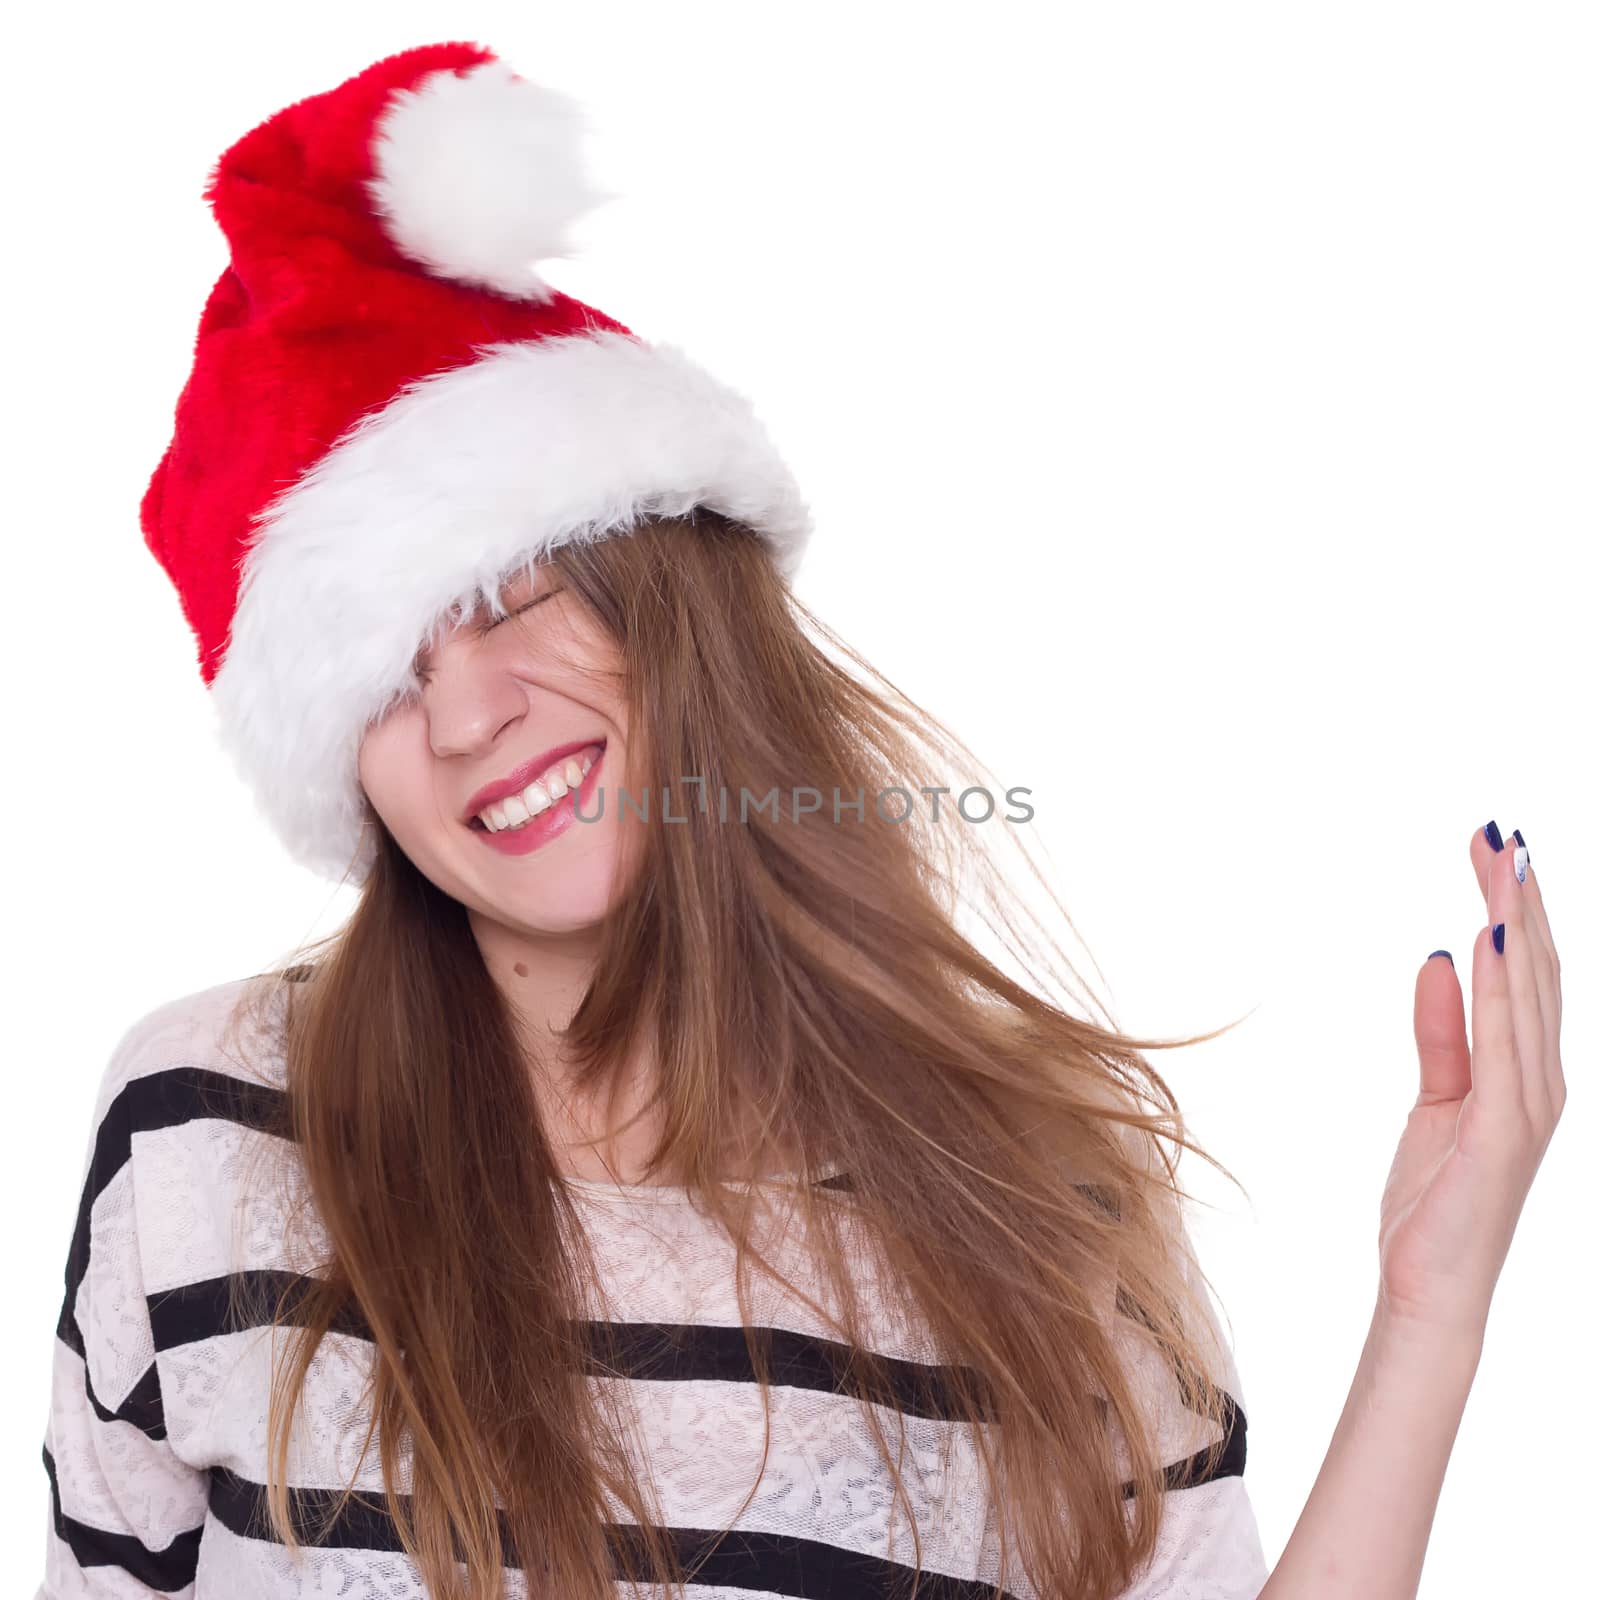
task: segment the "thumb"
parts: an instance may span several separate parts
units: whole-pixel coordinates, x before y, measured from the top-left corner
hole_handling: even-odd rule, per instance
[[[1435,951],[1422,966],[1417,977],[1414,1001],[1414,1028],[1420,1068],[1419,1104],[1464,1100],[1472,1085],[1471,1060],[1461,987],[1447,951]]]

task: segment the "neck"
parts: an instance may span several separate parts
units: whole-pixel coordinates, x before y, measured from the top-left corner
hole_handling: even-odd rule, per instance
[[[594,970],[598,941],[589,935],[539,936],[488,922],[469,914],[488,972],[506,999],[520,1037],[540,1119],[559,1174],[614,1183],[679,1182],[676,1173],[645,1174],[645,1164],[662,1133],[662,1107],[645,1109],[658,1076],[648,1033],[620,1066],[610,1096],[604,1088],[589,1094],[578,1091],[563,1032],[584,996]],[[753,1165],[755,1173],[795,1171],[799,1157],[792,1148],[764,1149]],[[753,1127],[727,1133],[742,1154],[729,1170],[746,1171],[744,1157],[755,1144]]]
[[[581,1094],[575,1084],[575,1066],[568,1057],[563,1032],[581,1002],[593,972],[598,940],[588,932],[572,935],[535,935],[469,916],[489,975],[506,999],[520,1039],[541,1122],[560,1173],[612,1182],[643,1182],[643,1164],[660,1136],[659,1108],[645,1116],[643,1109],[654,1081],[654,1064],[645,1046],[638,1047],[620,1067],[613,1096]]]

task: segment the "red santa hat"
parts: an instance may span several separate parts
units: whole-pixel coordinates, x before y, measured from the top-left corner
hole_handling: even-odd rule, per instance
[[[363,829],[356,757],[365,728],[413,688],[417,648],[497,594],[504,577],[564,543],[625,533],[643,517],[710,507],[756,530],[786,578],[793,575],[812,526],[805,501],[748,401],[670,345],[645,342],[620,323],[543,282],[531,264],[570,253],[563,229],[608,195],[587,185],[578,155],[583,115],[568,97],[522,79],[485,47],[445,42],[387,56],[335,88],[284,108],[230,146],[214,167],[203,192],[228,240],[231,255],[200,316],[192,372],[177,403],[174,433],[140,504],[144,539],[179,591],[222,742],[293,858],[332,880],[364,881],[376,843]]]

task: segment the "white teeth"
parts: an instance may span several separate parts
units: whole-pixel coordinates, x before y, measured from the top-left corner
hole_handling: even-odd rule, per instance
[[[490,831],[501,831],[526,824],[580,784],[597,759],[595,754],[586,753],[581,762],[576,758],[569,758],[530,785],[519,795],[514,795],[492,805],[477,815]]]

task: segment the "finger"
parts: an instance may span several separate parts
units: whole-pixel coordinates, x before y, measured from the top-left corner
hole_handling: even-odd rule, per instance
[[[1524,885],[1517,880],[1513,851],[1502,851],[1491,864],[1489,888],[1491,933],[1496,925],[1502,930],[1499,953],[1506,979],[1506,1003],[1509,1008],[1516,1047],[1520,1096],[1528,1115],[1542,1126],[1549,1119],[1550,1095],[1544,1060],[1545,1034],[1536,973],[1537,945],[1530,939],[1525,911]]]
[[[1530,858],[1518,832],[1513,834],[1523,859],[1524,879],[1521,888],[1523,911],[1530,946],[1534,954],[1542,1014],[1546,1021],[1547,1047],[1553,1042],[1552,1027],[1558,1032],[1559,988],[1557,977],[1557,958],[1542,900],[1542,892],[1532,870]],[[1517,864],[1513,851],[1513,867]]]
[[[1414,1031],[1419,1058],[1420,1076],[1419,1104],[1463,1100],[1472,1085],[1471,1053],[1467,1037],[1461,986],[1447,952],[1439,951],[1424,962],[1418,974],[1414,993]]]
[[[1485,924],[1474,941],[1471,995],[1472,1038],[1471,1042],[1473,1094],[1489,1114],[1492,1125],[1498,1127],[1526,1115],[1510,993],[1510,970],[1503,956],[1494,949],[1491,926]]]
[[[1491,864],[1505,846],[1496,822],[1492,818],[1488,823],[1474,830],[1469,846],[1469,855],[1477,878],[1480,891],[1487,910],[1489,895],[1489,872]]]
[[[1563,1103],[1564,1082],[1559,1082],[1559,966],[1543,915],[1541,902],[1539,915],[1529,926],[1540,1007],[1546,1038],[1538,1061],[1557,1106]],[[1495,818],[1475,831],[1469,845],[1469,854],[1487,907],[1490,894],[1490,876],[1495,862],[1503,854],[1514,856],[1512,845],[1525,849],[1525,843],[1519,831],[1513,829],[1511,839],[1503,838]],[[1490,915],[1491,928],[1497,919]]]
[[[1536,970],[1539,987],[1541,1012],[1545,1027],[1545,1069],[1554,1104],[1559,1108],[1564,1102],[1565,1087],[1560,1058],[1560,1036],[1562,1005],[1559,957],[1551,931],[1540,885],[1529,857],[1525,863],[1526,880],[1521,886],[1524,905],[1524,917],[1530,940],[1537,947]],[[1523,845],[1521,833],[1515,833],[1517,844]]]

